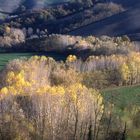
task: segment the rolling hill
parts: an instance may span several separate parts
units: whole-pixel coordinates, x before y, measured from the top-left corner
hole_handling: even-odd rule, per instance
[[[96,22],[93,23],[80,28],[72,31],[68,34],[73,35],[81,35],[83,36],[94,35],[98,36],[103,35],[115,36],[126,35],[133,36],[134,39],[136,34],[137,38],[139,38],[140,26],[140,2],[135,6],[133,6],[133,7],[129,9],[124,12],[114,15],[108,18],[103,19],[103,20]]]
[[[135,40],[135,39],[138,40],[140,39],[140,33],[139,35],[140,29],[140,1],[138,0],[99,0],[102,2],[112,2],[117,3],[124,6],[125,8],[125,12],[122,12],[96,22],[95,21],[87,25],[80,27],[81,28],[78,27],[75,29],[65,34],[76,35],[81,35],[83,36],[94,35],[98,36],[102,35],[117,36],[124,35],[128,35]],[[48,5],[57,3],[69,1],[67,0],[11,0],[0,0],[0,10],[7,12],[12,12],[22,6],[20,5],[25,5],[28,9],[37,8],[41,9]],[[66,23],[71,21],[71,18],[69,21],[67,19]],[[55,22],[57,23],[59,20]],[[43,23],[46,24],[46,23],[47,22]],[[1,17],[3,16],[2,14]]]

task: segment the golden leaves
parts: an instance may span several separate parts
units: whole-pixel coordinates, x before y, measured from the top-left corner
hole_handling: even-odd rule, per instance
[[[7,87],[3,87],[0,91],[1,94],[6,95],[8,94],[8,88]]]
[[[11,31],[11,28],[7,26],[5,27],[5,31],[8,35]]]
[[[77,59],[78,58],[74,55],[69,55],[66,60],[66,62],[75,62]]]
[[[122,76],[122,78],[126,81],[128,81],[130,76],[130,71],[128,66],[125,62],[120,68],[120,72]]]
[[[49,67],[52,67],[53,59],[43,56],[42,57],[34,56],[29,59],[23,60],[18,66],[18,63],[14,63],[13,67],[10,67],[12,70],[10,70],[6,73],[5,80],[5,86],[0,90],[1,96],[7,96],[11,95],[14,96],[21,95],[31,96],[29,97],[35,96],[39,98],[47,100],[51,103],[56,107],[63,107],[69,105],[73,107],[76,107],[81,113],[85,111],[89,106],[93,106],[95,103],[97,108],[102,112],[103,108],[103,99],[101,95],[100,95],[98,91],[89,89],[81,83],[81,79],[78,72],[71,68],[67,68],[63,66],[65,65],[59,64],[52,68],[54,69],[49,69]],[[71,55],[67,58],[69,62],[73,62],[77,59],[76,56]],[[19,68],[18,69],[14,70],[15,66]],[[54,82],[50,82],[50,80],[56,81]]]
[[[52,86],[54,87],[48,86],[44,86],[46,87],[40,87],[37,91],[37,92],[39,95],[47,93],[47,94],[54,95],[64,95],[65,93],[65,89],[63,87],[59,86]]]
[[[3,95],[9,95],[7,94],[14,95],[21,94],[25,92],[23,91],[32,85],[27,81],[26,81],[24,76],[24,72],[23,70],[19,72],[14,72],[12,71],[8,72],[5,79],[6,85],[5,87],[1,89],[0,93]]]

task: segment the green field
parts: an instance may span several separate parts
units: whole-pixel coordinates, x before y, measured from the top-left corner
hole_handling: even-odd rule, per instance
[[[52,52],[48,53],[39,53],[35,52],[37,53],[0,53],[0,70],[10,61],[14,59],[20,58],[23,57],[27,57],[28,58],[35,55],[43,56],[42,55],[50,57],[52,57],[56,60],[58,61],[59,60],[65,60],[67,56],[67,54],[62,54],[52,53],[54,52],[50,53]]]
[[[10,61],[14,59],[15,59],[22,57],[28,57],[28,58],[34,55],[33,53],[11,53],[13,54],[9,53],[1,53],[0,56],[0,69],[1,69]]]
[[[115,114],[120,116],[121,117],[126,117],[131,118],[131,115],[135,113],[133,112],[136,108],[140,108],[140,85],[134,85],[136,86],[131,86],[121,87],[106,89],[102,91],[101,92],[104,98],[105,104],[107,107],[110,103],[114,105],[113,111]]]
[[[116,106],[123,109],[123,108],[127,107],[131,105],[136,105],[140,106],[140,85],[136,85],[136,86],[118,87],[118,88],[107,89],[103,91],[102,90],[102,94],[106,102],[113,102],[115,106]]]
[[[127,140],[140,140],[140,125],[139,114],[140,113],[136,114],[138,108],[139,110],[140,106],[140,85],[135,85],[137,86],[118,87],[118,88],[107,89],[103,91],[102,90],[102,94],[105,100],[106,105],[110,102],[114,104],[113,114],[116,116],[119,116],[123,122],[123,123],[125,122],[127,126]],[[137,119],[137,128],[134,122],[133,124],[134,117],[136,121]]]

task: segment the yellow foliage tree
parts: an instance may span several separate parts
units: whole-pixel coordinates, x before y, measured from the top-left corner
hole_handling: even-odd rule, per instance
[[[66,60],[66,62],[75,62],[77,59],[78,58],[74,55],[69,55]]]
[[[124,62],[122,66],[121,64],[119,71],[120,70],[121,77],[123,82],[128,83],[130,79],[130,70],[127,64],[125,63]]]
[[[66,140],[67,138],[71,138],[77,140],[81,139],[87,140],[89,139],[88,134],[92,132],[93,138],[98,133],[99,123],[101,119],[103,112],[104,108],[103,103],[103,99],[99,92],[93,89],[89,89],[80,83],[80,81],[75,82],[69,82],[69,84],[61,84],[51,85],[51,81],[49,83],[50,73],[53,70],[57,70],[53,60],[45,57],[36,57],[36,56],[29,59],[24,59],[21,61],[14,61],[8,65],[4,75],[4,79],[2,87],[0,91],[1,101],[1,106],[3,101],[7,103],[7,107],[6,110],[1,110],[6,108],[2,106],[0,112],[4,112],[3,116],[8,114],[8,118],[12,118],[12,125],[9,126],[15,126],[16,130],[27,127],[24,131],[25,136],[17,134],[15,138],[26,139],[25,137],[30,135],[34,137],[39,136],[39,139],[44,139],[48,140],[52,139],[57,139]],[[71,72],[71,69],[68,73],[70,76],[74,76]],[[5,119],[4,117],[3,122],[11,122]],[[15,108],[13,112],[11,112],[11,107]],[[19,122],[17,120],[14,116],[18,116]],[[75,77],[76,76],[79,77],[79,75],[75,73]],[[67,69],[63,68],[67,72]],[[91,130],[87,129],[91,127]],[[13,127],[7,127],[12,128]]]
[[[6,26],[5,29],[6,34],[9,34],[11,32],[11,28],[8,26]]]

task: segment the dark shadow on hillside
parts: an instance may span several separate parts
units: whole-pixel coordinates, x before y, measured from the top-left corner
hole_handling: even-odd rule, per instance
[[[91,24],[84,26],[78,29],[72,31],[67,34],[72,35],[78,35],[85,36],[94,35],[99,36],[103,35],[114,36],[128,35],[138,33],[140,32],[140,1],[137,5],[132,8],[129,9],[129,10],[119,14],[114,15],[110,17],[97,22],[95,22]]]

